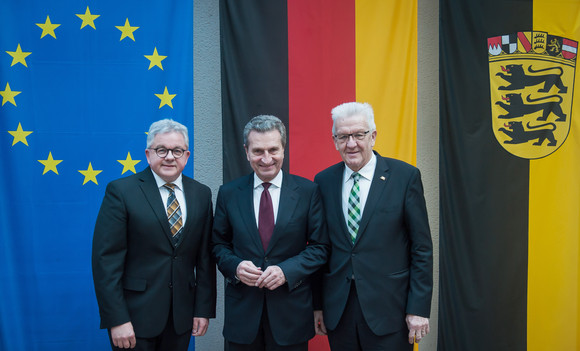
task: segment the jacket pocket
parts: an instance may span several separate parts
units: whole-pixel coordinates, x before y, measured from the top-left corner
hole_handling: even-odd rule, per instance
[[[145,291],[147,286],[147,280],[142,278],[129,277],[125,277],[123,280],[123,288],[127,290],[138,291]]]

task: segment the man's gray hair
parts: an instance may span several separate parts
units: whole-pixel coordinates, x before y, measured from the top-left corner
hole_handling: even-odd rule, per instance
[[[180,123],[170,119],[164,119],[152,123],[149,129],[147,137],[147,148],[150,148],[152,146],[155,136],[159,134],[163,134],[173,132],[179,133],[183,135],[185,144],[188,149],[189,145],[188,131],[187,127]]]
[[[246,125],[243,132],[243,137],[244,145],[248,146],[247,144],[248,136],[251,131],[255,131],[261,133],[270,132],[268,131],[276,130],[280,132],[282,145],[285,149],[287,139],[286,130],[285,126],[280,119],[272,115],[258,115],[260,116],[253,117]]]
[[[371,105],[367,103],[353,102],[348,102],[339,105],[333,108],[331,112],[333,121],[332,132],[334,136],[336,133],[335,125],[337,120],[338,119],[351,117],[357,115],[361,115],[365,117],[367,121],[368,125],[370,131],[376,131],[376,125],[374,121],[374,113]]]

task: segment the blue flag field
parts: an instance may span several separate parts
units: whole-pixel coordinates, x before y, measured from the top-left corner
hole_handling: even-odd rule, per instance
[[[151,122],[169,117],[188,126],[192,145],[193,125],[193,1],[131,1],[81,2],[68,0],[40,1],[9,0],[0,3],[0,350],[104,350],[110,348],[106,332],[99,329],[99,318],[92,280],[90,255],[94,222],[108,182],[137,172],[148,166],[145,156],[146,132]],[[193,160],[190,160],[184,174],[193,175]]]

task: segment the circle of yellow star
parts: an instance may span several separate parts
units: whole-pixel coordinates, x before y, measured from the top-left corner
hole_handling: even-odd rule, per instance
[[[123,165],[123,169],[122,174],[130,170],[131,171],[134,173],[136,173],[135,165],[141,161],[139,160],[132,160],[130,153],[129,151],[125,160],[116,160]]]
[[[34,132],[30,131],[24,131],[22,128],[21,123],[19,123],[16,131],[8,131],[8,133],[12,135],[14,137],[12,145],[13,147],[16,143],[21,142],[26,145],[28,146],[27,142],[26,137],[32,133]]]
[[[10,87],[8,82],[7,82],[5,90],[1,91],[0,92],[0,96],[2,96],[2,106],[7,102],[9,102],[16,106],[16,103],[14,97],[20,94],[22,92],[18,91],[12,91]]]
[[[133,32],[139,28],[140,27],[134,27],[130,26],[128,18],[127,18],[124,26],[115,26],[116,28],[120,30],[122,34],[120,40],[121,42],[124,38],[128,37],[134,41],[136,41],[134,37]]]
[[[39,160],[37,161],[44,165],[44,168],[43,175],[50,171],[54,172],[58,175],[57,167],[56,167],[60,162],[61,164],[62,160],[54,160],[51,152],[49,152],[48,158],[45,160]]]
[[[10,52],[12,51],[5,51],[13,58],[11,66],[13,66],[18,63],[20,63],[26,67],[27,67],[27,62],[26,64],[25,58],[31,54],[31,52],[23,52],[21,48],[20,44],[18,44],[16,51]]]
[[[162,106],[166,105],[170,106],[173,110],[172,101],[172,99],[178,94],[169,94],[166,86],[163,94],[155,94],[155,96],[159,98],[161,101],[160,100],[159,110]]]
[[[89,165],[87,169],[88,170],[77,170],[85,177],[84,180],[83,184],[84,186],[87,182],[91,181],[98,185],[98,183],[96,177],[98,174],[102,172],[102,170],[93,170],[92,165],[89,161]]]
[[[41,38],[42,38],[47,35],[50,35],[56,39],[56,36],[54,31],[58,26],[59,28],[60,24],[52,24],[48,15],[46,20],[45,23],[36,23],[36,25],[42,29],[42,31]]]
[[[96,18],[100,17],[100,15],[95,15],[91,14],[88,5],[85,14],[77,14],[75,15],[81,19],[82,19],[81,29],[88,25],[92,27],[94,29],[96,29],[94,22]]]
[[[161,61],[168,57],[167,56],[163,56],[158,54],[156,47],[155,47],[152,55],[144,55],[149,61],[150,59],[150,64],[148,69],[150,70],[153,66],[158,66],[162,71],[163,69]]]

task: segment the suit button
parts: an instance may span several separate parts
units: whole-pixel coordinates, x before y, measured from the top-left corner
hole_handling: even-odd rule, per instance
[[[269,262],[269,257],[266,256],[265,258],[265,262]]]
[[[356,256],[356,253],[351,253],[351,256],[354,257]]]
[[[173,284],[171,283],[169,283],[168,286],[171,290],[173,288]]]

